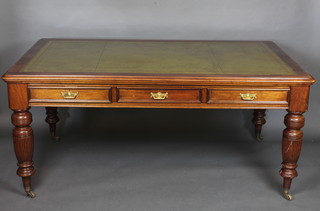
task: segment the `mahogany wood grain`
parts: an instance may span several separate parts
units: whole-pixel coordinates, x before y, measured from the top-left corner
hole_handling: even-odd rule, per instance
[[[95,103],[79,102],[75,103],[71,102],[40,102],[42,103],[34,102],[30,102],[29,105],[33,107],[44,107],[48,106],[55,107],[80,107],[103,108],[172,108],[195,109],[288,109],[288,105],[278,104],[252,104],[246,103],[248,104],[241,103],[237,104],[235,103],[231,105],[230,103],[218,104],[194,103],[159,103],[131,102],[121,103],[123,102],[108,103],[110,104],[104,103]]]
[[[149,87],[145,87],[143,88],[119,88],[118,91],[118,102],[121,103],[201,103],[201,89],[177,89],[161,88],[163,89]],[[154,99],[151,97],[151,93],[158,93],[158,92],[162,93],[166,93],[168,97],[165,99],[160,100]]]
[[[256,87],[248,88],[244,88],[224,87],[222,88],[215,88],[209,89],[209,99],[208,103],[217,104],[263,104],[288,105],[288,93],[289,89],[287,88],[278,89],[264,88],[254,88]],[[239,94],[248,94],[246,93],[253,94],[257,97],[251,101],[242,100]]]
[[[142,60],[135,60],[132,64],[133,69],[128,63],[116,65],[121,73],[101,68],[97,71],[79,71],[75,68],[71,71],[59,72],[59,63],[49,62],[51,70],[57,69],[57,72],[33,71],[23,71],[27,66],[30,70],[30,65],[50,41],[72,41],[76,39],[40,39],[2,78],[8,85],[9,106],[14,112],[12,116],[12,122],[15,127],[13,131],[13,139],[15,151],[19,167],[17,173],[22,178],[25,189],[29,196],[34,196],[31,190],[31,177],[35,171],[32,160],[33,152],[33,134],[31,126],[32,117],[28,107],[35,106],[47,107],[47,116],[46,121],[50,126],[52,135],[55,135],[55,126],[58,120],[56,107],[63,107],[144,108],[184,108],[207,109],[255,109],[253,122],[256,128],[256,133],[260,135],[262,126],[265,122],[265,109],[289,109],[285,119],[286,128],[283,133],[282,146],[283,163],[280,173],[284,180],[283,185],[286,194],[286,198],[290,199],[288,194],[292,179],[297,176],[296,168],[301,149],[304,119],[302,115],[308,108],[310,86],[316,81],[277,46],[271,41],[236,41],[240,46],[253,43],[264,46],[269,58],[262,58],[265,62],[270,59],[284,65],[285,75],[274,74],[273,68],[268,74],[269,69],[251,60],[253,64],[267,72],[263,74],[259,72],[248,74],[244,72],[237,74],[224,74],[218,71],[214,74],[201,74],[197,72],[198,67],[211,67],[212,58],[205,55],[201,48],[191,48],[195,43],[196,46],[206,45],[205,41],[200,45],[194,41],[168,41],[154,41],[161,42],[161,51],[154,49],[167,59],[170,68],[176,68],[184,74],[168,74],[168,70],[163,71],[163,68],[158,68],[166,74],[152,72],[148,67],[149,63],[143,62],[143,55],[151,58],[138,48]],[[167,49],[172,49],[172,43],[179,46],[187,42],[194,43],[188,47],[188,55],[179,47],[180,54],[176,60],[177,64],[163,52]],[[228,67],[223,69],[234,73],[243,62],[250,68],[251,62],[242,54],[243,61],[232,51],[231,55],[236,55],[229,64],[224,62]],[[168,97],[163,100],[155,100],[150,97],[150,92],[168,92]],[[239,96],[246,93],[255,94],[256,98],[249,100],[244,100]],[[65,98],[61,92],[67,92],[78,93],[74,98]],[[194,72],[185,73],[184,67],[191,70],[186,64],[196,67]],[[214,42],[221,44],[233,41],[207,41],[209,46]],[[164,66],[163,57],[159,57],[160,67]],[[72,58],[68,67],[74,67],[80,64],[72,63]],[[132,72],[123,72],[122,67],[128,68]],[[148,73],[141,73],[140,66],[145,69]],[[176,55],[174,51],[170,50],[169,55]],[[91,39],[81,39],[90,42],[96,42]],[[80,52],[81,58],[86,58],[84,53]],[[199,53],[204,56],[195,58]],[[106,60],[99,60],[99,62],[109,62]],[[181,61],[181,57],[185,59],[185,63]],[[124,47],[126,56],[128,50]],[[207,72],[211,69],[201,69]],[[268,61],[263,64],[269,66]],[[219,49],[225,51],[220,45]],[[79,62],[85,66],[87,63]],[[111,56],[116,56],[110,51]],[[189,59],[196,62],[190,63]],[[58,51],[57,57],[61,57]],[[117,64],[116,60],[111,64]],[[49,67],[43,64],[43,68]],[[219,65],[214,67],[219,69]],[[121,44],[122,40],[117,41]]]
[[[56,134],[56,124],[59,120],[58,114],[57,107],[46,107],[46,114],[47,116],[45,120],[49,125],[50,133],[53,138],[58,139],[58,136]]]
[[[48,85],[47,87],[41,86],[42,87],[34,86],[30,86],[29,89],[30,97],[29,102],[48,102],[75,103],[79,103],[83,102],[88,103],[111,103],[111,87],[93,87],[73,86],[57,87],[53,86],[49,87]],[[65,93],[69,91],[73,93],[78,93],[74,99],[67,99],[62,96],[62,93]]]
[[[284,122],[287,128],[283,131],[282,148],[282,158],[283,160],[282,165],[282,169],[280,170],[280,174],[284,179],[283,183],[283,187],[285,192],[289,192],[291,185],[292,179],[298,176],[297,170],[296,169],[298,165],[297,164],[300,155],[302,143],[303,133],[301,129],[304,125],[305,119],[301,112],[293,112],[289,111],[285,118]]]
[[[289,110],[292,112],[306,112],[308,108],[309,94],[310,86],[306,86],[300,87],[292,86],[294,87],[291,87],[289,100],[290,102]]]
[[[30,112],[29,112],[27,84],[8,84],[8,89],[9,107],[14,111],[11,117],[11,121],[14,126],[13,133],[13,142],[15,154],[18,162],[17,165],[18,165],[17,174],[18,176],[22,177],[22,181],[27,195],[33,198],[35,195],[31,190],[31,177],[36,171],[33,165],[33,156],[34,148],[33,131],[30,125],[32,121],[32,116]]]
[[[7,85],[8,89],[9,107],[13,110],[21,110],[26,109],[29,107],[28,102],[29,97],[28,94],[27,84],[17,84],[13,83],[13,84],[10,83]]]
[[[33,165],[33,159],[32,161],[34,149],[33,131],[30,125],[32,121],[32,116],[30,112],[26,109],[27,110],[14,110],[14,113],[12,115],[12,124],[15,126],[13,130],[13,141],[15,153],[18,161],[18,166],[17,175],[22,177],[23,184],[26,191],[29,195],[31,188],[31,176],[35,173],[35,169]]]
[[[265,115],[266,109],[255,109],[254,112],[254,116],[252,120],[253,123],[255,127],[255,133],[257,140],[261,140],[264,138],[261,135],[262,127],[266,122],[265,117],[264,119]]]

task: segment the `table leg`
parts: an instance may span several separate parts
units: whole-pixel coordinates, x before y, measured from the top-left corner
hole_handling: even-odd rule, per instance
[[[56,140],[59,140],[59,138],[56,134],[56,124],[59,120],[58,116],[57,113],[58,115],[57,107],[46,107],[46,114],[47,116],[45,120],[49,125],[50,131],[51,136]]]
[[[255,134],[258,141],[262,141],[263,139],[263,137],[261,135],[262,127],[266,122],[265,117],[264,119],[265,115],[266,109],[256,109],[255,108],[253,116],[254,114],[254,116],[252,120],[253,123],[255,127]]]
[[[13,130],[13,141],[16,157],[18,161],[18,166],[17,175],[22,177],[23,184],[26,192],[29,197],[33,198],[36,196],[31,190],[31,176],[35,173],[35,169],[33,165],[33,160],[32,160],[34,148],[33,131],[30,125],[32,121],[32,114],[27,110],[14,110],[12,117],[12,124],[15,126]]]
[[[303,133],[301,129],[304,125],[305,119],[301,112],[292,112],[288,111],[289,113],[285,117],[284,122],[287,128],[283,131],[282,148],[282,158],[283,156],[282,169],[280,170],[280,174],[283,178],[283,189],[284,197],[289,200],[292,200],[292,196],[289,192],[292,180],[294,178],[298,175],[296,170],[297,166],[297,162],[299,158],[301,150]]]

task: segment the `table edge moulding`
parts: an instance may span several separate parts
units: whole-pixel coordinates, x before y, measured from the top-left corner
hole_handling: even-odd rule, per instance
[[[31,126],[32,116],[29,110],[33,106],[45,107],[47,116],[45,120],[49,125],[51,136],[56,137],[56,124],[59,120],[57,108],[62,107],[169,108],[222,109],[254,109],[253,122],[257,139],[261,140],[262,125],[266,124],[265,115],[266,109],[286,109],[288,112],[284,119],[285,128],[283,132],[282,145],[282,167],[279,174],[283,177],[283,194],[286,199],[291,200],[292,196],[289,192],[293,178],[297,177],[297,162],[300,155],[303,133],[301,129],[304,125],[305,119],[302,113],[307,112],[310,86],[316,81],[276,45],[270,41],[193,41],[171,40],[114,40],[92,39],[41,39],[28,51],[1,78],[7,83],[9,103],[9,107],[13,112],[12,116],[14,149],[18,162],[18,168],[17,173],[22,179],[25,190],[29,197],[36,197],[31,188],[31,177],[35,172],[33,160],[34,145],[33,130]]]

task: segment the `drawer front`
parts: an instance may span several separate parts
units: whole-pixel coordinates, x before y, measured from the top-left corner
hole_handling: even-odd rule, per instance
[[[67,103],[111,103],[111,87],[49,87],[45,87],[29,86],[29,102],[49,102],[60,103],[58,102]]]
[[[232,89],[224,88],[215,88],[210,90],[209,88],[208,103],[215,104],[269,104],[284,105],[288,105],[288,95],[289,89],[287,88],[272,89],[262,88],[230,88]]]
[[[121,103],[201,103],[201,89],[169,89],[163,88],[165,89],[151,88],[118,88],[118,102]]]

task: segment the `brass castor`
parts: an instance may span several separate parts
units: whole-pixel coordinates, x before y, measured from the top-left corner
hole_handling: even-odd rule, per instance
[[[26,192],[28,197],[33,198],[37,197],[36,196],[36,194],[32,191],[31,191],[30,187],[28,187],[25,189],[25,193]]]
[[[293,197],[289,192],[289,190],[284,190],[283,193],[284,198],[290,201],[294,198]]]

